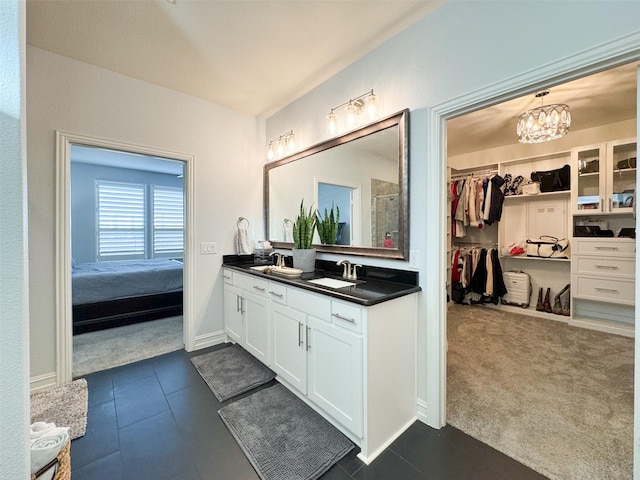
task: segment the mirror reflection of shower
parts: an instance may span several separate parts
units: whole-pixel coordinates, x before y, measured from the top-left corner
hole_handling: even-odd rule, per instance
[[[399,207],[398,184],[393,183],[380,180],[372,179],[371,191],[372,193],[372,202],[371,206],[372,216],[371,234],[372,233],[371,243],[373,247],[397,248],[398,242]]]

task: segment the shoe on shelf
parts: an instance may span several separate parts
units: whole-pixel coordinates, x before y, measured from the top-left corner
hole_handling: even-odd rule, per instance
[[[547,288],[547,289],[544,301],[544,311],[548,313],[552,313],[552,308],[550,302],[550,288]]]
[[[539,311],[544,311],[543,294],[543,288],[541,287],[540,286],[539,291],[538,300],[536,306],[536,310]]]

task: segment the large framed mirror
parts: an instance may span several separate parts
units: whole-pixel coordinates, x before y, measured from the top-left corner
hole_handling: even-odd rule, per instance
[[[318,144],[291,156],[266,164],[264,168],[264,212],[267,238],[275,248],[293,248],[291,229],[303,199],[306,207],[311,206],[323,215],[326,209],[339,208],[340,216],[335,244],[321,244],[317,232],[312,246],[320,252],[326,252],[409,260],[409,164],[408,141],[409,109],[407,109],[358,129]]]

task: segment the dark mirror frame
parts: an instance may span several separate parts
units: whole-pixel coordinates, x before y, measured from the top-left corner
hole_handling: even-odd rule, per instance
[[[409,108],[342,135],[317,144],[295,154],[264,165],[264,221],[266,232],[266,238],[270,240],[269,223],[269,174],[271,170],[329,149],[334,148],[360,138],[367,136],[394,126],[398,126],[399,145],[398,156],[399,214],[398,237],[397,248],[392,249],[377,247],[362,247],[338,245],[312,244],[318,252],[338,253],[371,257],[409,260],[409,117]],[[274,248],[283,249],[293,249],[293,243],[287,242],[271,241]],[[323,168],[319,164],[318,169]]]

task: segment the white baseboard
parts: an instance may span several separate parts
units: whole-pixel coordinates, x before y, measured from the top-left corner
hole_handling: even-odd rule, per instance
[[[31,377],[30,382],[30,391],[33,392],[45,388],[58,385],[57,384],[56,372],[49,373]]]
[[[357,457],[367,465],[368,465],[374,460],[399,437],[415,422],[417,418],[413,417],[404,425],[397,431],[385,442],[377,449],[373,452],[370,453],[365,457],[361,451],[357,456]]]
[[[416,409],[417,415],[417,419],[422,422],[426,424],[428,424],[427,417],[428,419],[427,410],[427,404],[424,400],[418,399],[417,400],[417,404]]]
[[[574,318],[569,321],[569,325],[572,326],[594,330],[633,338],[635,335],[635,329],[634,325],[626,324],[619,322],[611,322],[604,320],[584,318]]]
[[[195,337],[195,346],[194,350],[198,350],[220,344],[226,342],[227,338],[225,332],[222,330],[218,331],[207,334],[198,336]]]

